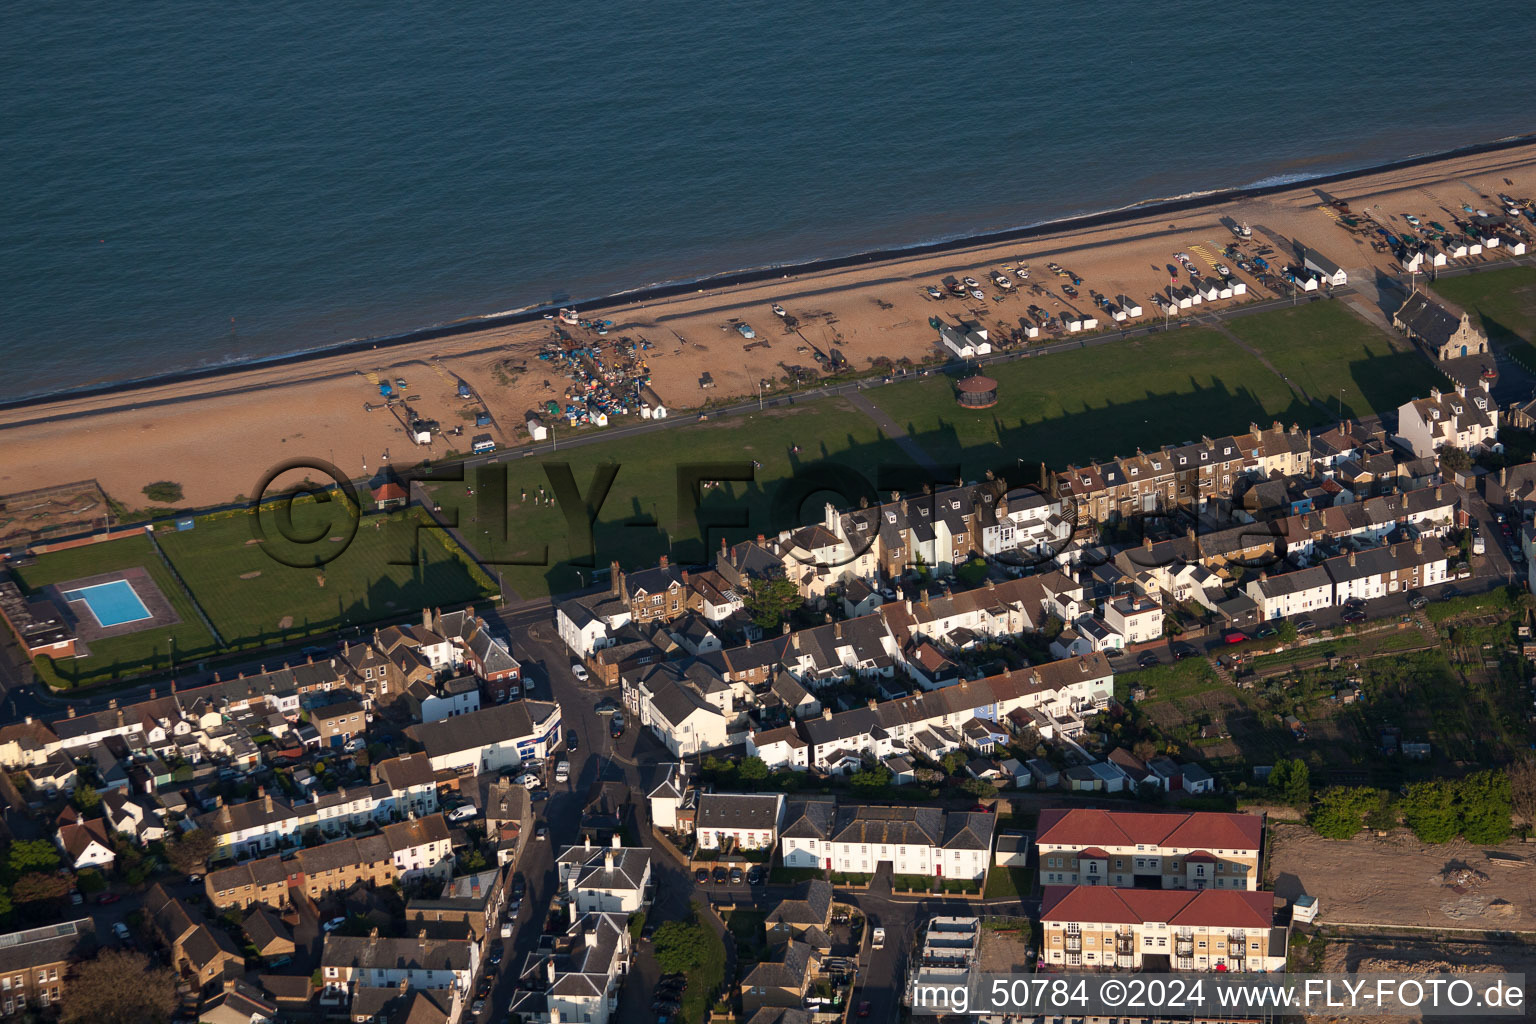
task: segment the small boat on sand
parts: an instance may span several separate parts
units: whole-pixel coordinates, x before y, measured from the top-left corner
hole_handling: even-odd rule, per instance
[[[780,317],[786,317],[787,315],[786,310],[780,305],[775,303],[771,307],[773,313]]]

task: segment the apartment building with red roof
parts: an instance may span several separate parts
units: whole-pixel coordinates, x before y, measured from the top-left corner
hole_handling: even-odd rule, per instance
[[[1040,813],[1036,841],[1042,885],[1104,886],[1153,890],[1257,890],[1264,824],[1262,816],[1211,812],[1162,813],[1109,811],[1085,808],[1053,808]]]
[[[1044,887],[1041,916],[1044,935],[1041,959],[1051,966],[1122,970],[1270,972],[1285,968],[1289,928],[1277,914],[1274,894],[1254,891],[1129,889],[1092,885]]]

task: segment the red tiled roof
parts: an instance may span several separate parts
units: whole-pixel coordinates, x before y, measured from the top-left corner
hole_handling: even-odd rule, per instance
[[[1198,812],[1184,814],[1107,811],[1081,808],[1065,809],[1058,808],[1041,811],[1037,843],[1062,845],[1068,847],[1144,845],[1174,847],[1191,847],[1258,851],[1261,845],[1263,821],[1259,816],[1232,813]]]
[[[407,499],[409,495],[405,488],[401,484],[391,481],[383,484],[373,491],[373,496],[375,501]]]
[[[1089,847],[1080,852],[1081,857],[1100,859],[1108,858],[1108,852],[1098,847]]]
[[[1273,895],[1268,892],[1225,890],[1160,890],[1126,889],[1097,886],[1046,886],[1043,892],[1041,922],[1115,924],[1165,923],[1174,926],[1268,928],[1273,922]]]

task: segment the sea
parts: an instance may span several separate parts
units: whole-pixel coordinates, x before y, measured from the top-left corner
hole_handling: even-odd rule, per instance
[[[726,272],[965,236],[1213,189],[1286,181],[1527,133],[1536,128],[1536,70],[1525,16],[1497,1],[1247,4],[1201,1],[954,5],[904,0],[852,5],[813,0],[725,3],[420,4],[390,0],[262,3],[20,4],[8,10],[0,40],[0,402],[277,357],[519,309]]]

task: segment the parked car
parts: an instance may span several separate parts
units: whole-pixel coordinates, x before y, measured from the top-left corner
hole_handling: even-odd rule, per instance
[[[1237,630],[1233,630],[1224,634],[1223,639],[1226,644],[1236,644],[1241,643],[1249,639],[1247,635],[1241,631]]]
[[[1279,632],[1278,628],[1271,626],[1264,626],[1257,631],[1256,636],[1261,639],[1266,639],[1278,636]]]
[[[1141,654],[1137,660],[1139,667],[1144,668],[1148,668],[1160,664],[1160,659],[1154,652],[1148,651]]]
[[[725,884],[728,880],[729,876],[727,870],[724,866],[717,866],[712,873],[713,882],[716,884]]]
[[[625,723],[624,718],[620,715],[614,715],[610,721],[610,733],[611,737],[616,739],[622,736],[625,730]]]
[[[568,751],[574,752],[578,749],[579,743],[579,738],[575,730],[566,730],[566,747]]]
[[[1296,625],[1297,634],[1311,633],[1317,629],[1317,623],[1309,619],[1300,620]]]
[[[871,1003],[867,999],[859,1003],[857,1012],[857,1016],[862,1018],[870,1016],[871,1008]]]
[[[1429,602],[1427,597],[1419,593],[1413,592],[1409,599],[1408,605],[1411,609],[1418,610],[1426,607]]]
[[[530,789],[535,789],[541,786],[541,780],[535,775],[529,773],[521,776],[514,780],[518,784]],[[464,805],[468,807],[473,805]],[[464,810],[460,808],[456,810]]]
[[[100,905],[106,905],[116,903],[122,898],[117,894],[108,892],[100,895],[96,902]]]
[[[1170,649],[1173,656],[1176,660],[1182,660],[1198,655],[1199,651],[1192,645],[1186,642],[1177,642],[1171,645]]]
[[[619,704],[611,698],[603,698],[596,703],[595,708],[596,713],[600,715],[612,715],[616,713],[620,710]]]
[[[701,867],[695,870],[695,881],[699,884],[704,884],[708,882],[709,878],[709,873],[707,869]]]
[[[325,922],[322,926],[324,932],[329,933],[334,931],[346,923],[347,918],[344,916],[339,916]]]
[[[1354,609],[1345,613],[1342,618],[1343,622],[1352,624],[1362,622],[1367,619],[1367,614],[1362,609]]]
[[[566,760],[562,760],[557,763],[556,772],[556,781],[562,783],[568,781],[570,772],[570,763]]]
[[[582,664],[573,662],[571,667],[573,676],[580,682],[585,682],[589,679],[589,675],[586,669]]]
[[[547,826],[541,825],[536,828],[535,836],[536,840],[544,841],[548,839],[548,830]]]
[[[112,930],[117,939],[123,942],[128,942],[132,939],[130,931],[125,923],[120,921],[115,923]],[[325,929],[330,932],[330,926]],[[338,920],[344,921],[346,919],[343,918]]]
[[[498,942],[492,946],[491,950],[488,957],[488,962],[492,965],[499,965],[502,961],[504,954],[504,947]]]
[[[754,866],[747,873],[746,879],[749,885],[760,885],[763,878],[762,868]]]
[[[740,884],[744,879],[744,875],[742,871],[739,867],[732,867],[729,872],[729,879],[732,884]]]

